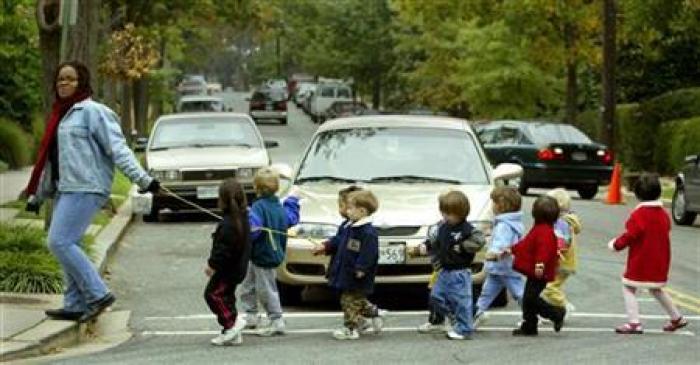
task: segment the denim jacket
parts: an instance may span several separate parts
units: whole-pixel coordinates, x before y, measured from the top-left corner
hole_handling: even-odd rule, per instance
[[[90,99],[75,104],[59,123],[57,134],[58,142],[59,177],[58,186],[53,186],[51,175],[51,164],[46,163],[34,201],[40,204],[45,199],[54,196],[56,192],[75,192],[96,193],[109,196],[112,186],[115,166],[142,189],[146,188],[153,180],[140,165],[127,145],[121,130],[119,119],[115,113],[106,106]]]

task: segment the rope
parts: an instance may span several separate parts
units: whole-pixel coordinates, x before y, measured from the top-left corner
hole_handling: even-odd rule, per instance
[[[222,217],[214,213],[210,210],[203,207],[195,203],[181,197],[167,188],[162,186],[159,188],[164,191],[169,195],[186,204],[191,206],[200,211],[210,215],[215,218],[221,221]]]

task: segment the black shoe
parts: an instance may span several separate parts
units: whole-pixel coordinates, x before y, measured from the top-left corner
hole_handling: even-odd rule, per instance
[[[566,315],[566,310],[564,309],[563,308],[560,314],[557,319],[552,321],[553,323],[553,327],[555,332],[560,332],[564,324],[564,320]]]
[[[63,307],[59,309],[55,309],[45,310],[45,314],[52,319],[59,320],[63,320],[76,321],[85,313],[83,312],[66,311]]]
[[[114,303],[116,299],[113,294],[109,293],[104,296],[104,297],[89,305],[88,309],[81,316],[78,321],[81,323],[87,322],[93,319],[103,312],[103,311]]]
[[[517,328],[512,331],[512,335],[515,336],[536,336],[538,335],[537,331],[531,332],[533,331],[526,331],[521,328]]]

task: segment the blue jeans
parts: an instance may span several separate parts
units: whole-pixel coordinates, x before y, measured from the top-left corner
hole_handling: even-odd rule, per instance
[[[519,305],[522,305],[522,301],[525,284],[525,281],[523,277],[519,275],[503,275],[487,274],[482,290],[477,302],[477,314],[483,313],[489,308],[493,301],[504,288],[506,288],[513,298],[517,301]]]
[[[92,193],[60,193],[57,197],[53,210],[52,219],[48,234],[48,245],[50,250],[58,260],[62,268],[64,277],[64,309],[68,311],[81,312],[87,310],[87,305],[104,297],[109,291],[93,265],[80,246],[81,239],[91,222],[93,217],[101,208],[108,198],[104,195]]]
[[[462,335],[470,335],[473,331],[472,294],[472,285],[471,274],[469,270],[447,270],[443,269],[440,272],[437,280],[431,291],[431,305],[442,315],[452,314],[455,320],[454,331]]]

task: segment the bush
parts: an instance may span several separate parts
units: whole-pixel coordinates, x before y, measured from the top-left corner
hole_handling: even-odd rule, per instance
[[[681,169],[684,164],[685,155],[700,154],[700,117],[690,118],[691,119],[678,120],[664,123],[659,133],[658,140],[664,142],[657,144],[664,148],[657,148],[655,159],[659,161],[658,167],[660,172],[665,173],[675,173]]]
[[[17,168],[25,166],[31,163],[32,159],[32,154],[33,148],[27,135],[17,124],[6,119],[0,119],[0,160],[7,162],[10,168]]]
[[[629,148],[623,138],[630,129],[634,129],[633,126],[638,113],[639,105],[635,103],[629,104],[620,104],[616,106],[616,124],[617,128],[615,132],[616,148],[615,154],[618,161],[626,162],[626,156],[630,153]],[[589,110],[579,114],[577,119],[576,126],[594,140],[602,142],[603,138],[603,131],[600,111]]]
[[[2,173],[8,170],[9,169],[9,165],[3,161],[1,159],[0,161],[0,173]]]

